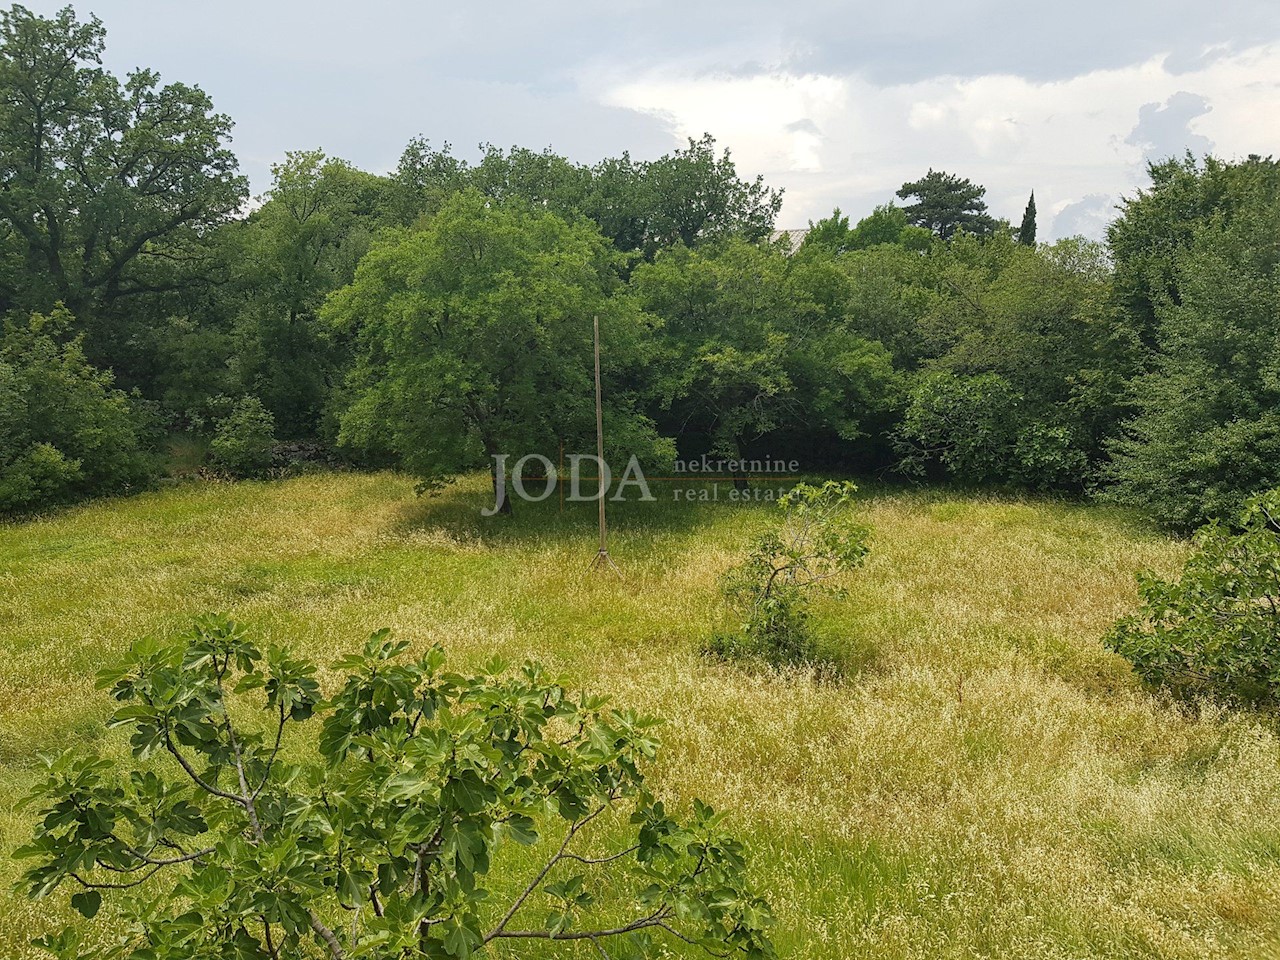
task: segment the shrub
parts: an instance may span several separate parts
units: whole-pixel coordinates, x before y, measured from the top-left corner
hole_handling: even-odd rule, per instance
[[[932,466],[940,467],[948,476],[963,483],[980,484],[1007,479],[1007,472],[1016,438],[1016,412],[1019,398],[1006,380],[995,373],[960,377],[940,370],[924,375],[915,386],[897,438],[903,472],[923,475]]]
[[[1026,402],[1002,375],[990,373],[967,376],[940,370],[927,373],[917,382],[895,440],[901,459],[898,467],[908,475],[922,476],[932,471],[967,485],[1006,484],[1039,491],[1082,487],[1091,467],[1071,428],[1037,419]]]
[[[0,343],[0,513],[24,512],[100,494],[119,492],[144,484],[154,477],[157,464],[148,447],[142,406],[114,386],[111,373],[94,368],[84,356],[81,338],[64,339],[73,317],[60,308],[48,316],[33,314],[25,324],[6,323]]]
[[[68,498],[68,493],[82,481],[80,461],[67,459],[56,447],[46,443],[37,443],[22,451],[7,463],[0,475],[0,511],[11,512],[28,509],[41,505],[55,504]]]
[[[1069,428],[1033,421],[1020,428],[1012,453],[1012,458],[1008,471],[1010,479],[1019,486],[1041,492],[1057,489],[1080,488],[1090,473],[1089,460]]]
[[[1147,574],[1139,576],[1142,610],[1119,621],[1106,636],[1105,644],[1131,661],[1141,677],[1149,683],[1170,688],[1178,696],[1208,695],[1233,703],[1273,706],[1280,702],[1280,489],[1251,499],[1233,530],[1214,520],[1196,534],[1195,549],[1175,583]]]
[[[758,658],[776,665],[813,662],[820,659],[808,623],[808,602],[816,589],[831,589],[836,576],[859,565],[867,554],[869,531],[853,519],[851,506],[856,487],[853,483],[828,481],[820,487],[800,483],[777,502],[784,515],[780,526],[756,538],[745,561],[729,570],[721,584],[725,598],[742,619],[738,632],[713,637],[709,650],[723,656]]]
[[[227,416],[218,421],[214,437],[210,446],[211,457],[215,465],[233,476],[242,478],[259,477],[267,473],[272,466],[275,441],[275,427],[274,418],[257,397],[245,396],[236,401]]]
[[[1189,530],[1209,519],[1229,519],[1237,514],[1248,496],[1280,484],[1280,345],[1276,320],[1280,307],[1280,245],[1276,227],[1280,219],[1280,164],[1251,160],[1234,168],[1208,162],[1203,174],[1171,168],[1165,174],[1204,194],[1220,178],[1218,214],[1188,220],[1182,201],[1167,228],[1184,234],[1178,253],[1168,244],[1153,245],[1151,230],[1130,222],[1144,203],[1169,201],[1158,192],[1128,204],[1128,212],[1112,229],[1136,245],[1135,264],[1117,274],[1121,283],[1143,287],[1163,275],[1171,290],[1154,296],[1150,307],[1156,351],[1146,373],[1133,380],[1131,394],[1136,413],[1110,445],[1111,499],[1140,507],[1167,526]]]
[[[34,840],[18,854],[36,861],[23,877],[30,896],[45,896],[65,883],[76,887],[71,904],[86,917],[97,915],[106,897],[124,888],[113,945],[91,951],[74,928],[45,937],[40,943],[58,957],[231,958],[349,958],[470,957],[497,940],[588,942],[599,951],[621,939],[638,948],[663,935],[756,959],[774,956],[764,930],[770,909],[744,887],[744,852],[709,808],[695,800],[691,820],[679,823],[649,791],[642,769],[658,750],[654,720],[609,707],[605,698],[572,693],[531,664],[511,673],[495,662],[475,677],[445,672],[439,647],[414,660],[383,630],[335,666],[346,678],[332,700],[321,700],[313,665],[275,647],[263,653],[241,626],[207,616],[177,643],[140,642],[127,665],[99,677],[120,705],[109,724],[130,729],[134,769],[86,752],[50,760]],[[318,722],[318,736],[295,751],[294,731]],[[298,766],[285,758],[316,753],[318,760]],[[597,908],[593,898],[607,888],[610,898]]]

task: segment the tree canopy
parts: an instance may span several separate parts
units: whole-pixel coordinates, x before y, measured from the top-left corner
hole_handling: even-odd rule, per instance
[[[919,180],[903,184],[896,194],[902,200],[914,198],[914,202],[901,208],[911,224],[928,229],[944,240],[950,240],[959,229],[977,235],[987,235],[995,229],[995,221],[988,213],[984,199],[985,188],[966,179],[945,172],[931,170]]]
[[[616,297],[615,254],[590,222],[569,223],[555,215],[518,202],[494,203],[472,188],[452,196],[422,231],[392,234],[362,259],[353,283],[336,294],[324,312],[331,325],[355,342],[356,360],[347,382],[340,441],[371,456],[394,456],[429,483],[486,462],[499,453],[555,455],[562,439],[572,450],[593,448],[592,318],[598,316],[609,343],[609,374],[635,360],[643,347],[647,319],[624,298]],[[639,412],[635,389],[620,381],[606,393],[611,437],[635,454],[663,455],[670,449],[658,443],[648,420]]]
[[[1250,494],[1280,485],[1280,343],[1275,322],[1280,312],[1280,170],[1271,164],[1266,176],[1250,177],[1257,193],[1240,207],[1223,209],[1193,222],[1188,246],[1177,254],[1172,270],[1159,282],[1167,287],[1153,308],[1155,350],[1131,387],[1137,414],[1112,443],[1114,499],[1156,510],[1167,524],[1187,528],[1210,518],[1234,515]],[[1144,311],[1134,318],[1145,323]]]
[[[204,466],[254,474],[302,459],[405,467],[430,487],[493,456],[592,449],[591,318],[601,317],[606,433],[613,454],[661,463],[676,453],[800,455],[811,467],[908,474],[1007,487],[1093,492],[1150,510],[1175,527],[1234,512],[1248,495],[1277,482],[1275,243],[1280,167],[1273,159],[1172,158],[1150,164],[1150,185],[1122,201],[1104,246],[1071,238],[1043,243],[1033,191],[1017,225],[988,211],[985,186],[934,168],[857,218],[843,206],[813,223],[799,246],[771,242],[783,193],[738,169],[732,154],[707,133],[653,159],[623,153],[585,164],[548,148],[482,146],[470,157],[419,136],[408,143],[394,172],[376,175],[316,149],[290,152],[274,166],[271,187],[251,205],[229,144],[231,123],[196,85],[162,81],[145,67],[119,78],[103,67],[104,25],[66,10],[44,17],[18,5],[0,13],[0,287],[9,449],[0,452],[12,484],[7,511],[138,486],[154,476],[164,442],[205,450]],[[79,453],[94,432],[60,433],[66,421],[31,414],[53,367],[73,400],[109,420],[125,454],[95,466]],[[230,450],[252,451],[253,468],[230,468]]]
[[[46,19],[16,5],[0,13],[0,261],[0,310],[47,310],[60,301],[88,329],[90,355],[117,366],[132,379],[141,371],[127,329],[107,322],[135,310],[138,299],[174,293],[203,280],[208,268],[207,230],[226,221],[245,201],[246,183],[228,146],[231,123],[199,88],[179,83],[161,85],[157,73],[141,68],[120,81],[100,66],[106,32],[96,17],[81,23],[69,7]]]

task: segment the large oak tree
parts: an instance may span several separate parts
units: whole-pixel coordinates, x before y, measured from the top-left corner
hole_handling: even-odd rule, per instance
[[[48,19],[17,5],[0,13],[0,310],[48,310],[59,300],[86,324],[89,348],[100,359],[119,366],[137,332],[130,327],[138,298],[175,293],[210,272],[206,239],[211,228],[239,210],[246,196],[246,184],[227,145],[232,123],[199,88],[177,83],[162,85],[155,72],[139,68],[122,81],[101,67],[106,32],[95,17],[81,23],[69,6]]]

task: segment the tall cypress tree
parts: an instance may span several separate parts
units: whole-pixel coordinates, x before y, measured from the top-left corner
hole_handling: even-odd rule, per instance
[[[1032,247],[1036,246],[1036,207],[1034,191],[1032,191],[1022,219],[1018,234],[1018,240],[1021,244]]]

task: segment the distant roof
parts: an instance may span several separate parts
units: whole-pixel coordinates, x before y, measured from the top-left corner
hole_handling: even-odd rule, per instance
[[[770,242],[775,242],[785,239],[789,252],[794,252],[799,249],[802,242],[809,232],[809,228],[799,228],[775,230],[770,233]]]

